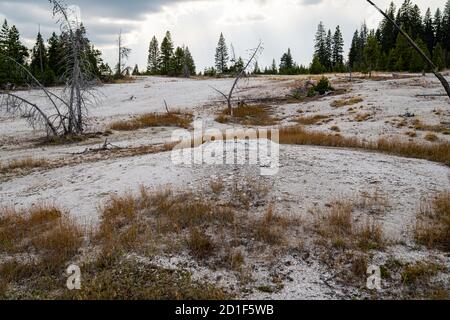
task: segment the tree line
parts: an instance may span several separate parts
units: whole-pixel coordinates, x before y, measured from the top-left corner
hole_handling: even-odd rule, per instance
[[[196,67],[192,56],[188,47],[186,46],[178,47],[174,50],[174,45],[170,31],[167,31],[160,45],[156,37],[154,35],[149,45],[147,69],[144,74],[150,75],[181,76],[188,77],[192,75],[196,75]],[[137,64],[134,69],[133,74],[140,74]]]
[[[0,33],[0,85],[19,86],[25,84],[26,80],[22,70],[15,65],[11,63],[10,58],[27,69],[43,85],[48,86],[64,84],[67,78],[67,66],[62,63],[64,56],[68,54],[68,34],[61,33],[59,36],[54,32],[49,39],[45,42],[40,31],[36,37],[36,41],[34,47],[30,50],[20,41],[20,34],[16,26],[9,26],[8,22],[5,18]],[[87,37],[85,28],[81,25],[80,31],[80,36],[84,39],[83,44],[82,52],[89,64],[89,73],[92,78],[101,78],[103,73],[112,71],[108,65],[104,63],[101,57],[102,53],[93,46]]]
[[[316,31],[313,60],[309,66],[300,65],[295,62],[290,48],[283,54],[278,65],[274,58],[271,65],[261,69],[257,62],[249,73],[256,74],[275,74],[288,75],[333,72],[357,71],[368,73],[375,70],[382,71],[408,71],[413,72],[430,71],[420,55],[410,48],[406,40],[385,17],[377,28],[370,31],[364,22],[360,29],[355,31],[347,59],[344,58],[344,42],[340,26],[337,26],[333,32],[320,22]],[[53,33],[46,43],[39,31],[34,46],[30,51],[21,41],[19,32],[16,26],[9,26],[6,18],[0,31],[0,84],[22,85],[25,81],[22,72],[7,60],[6,56],[26,67],[36,79],[47,86],[65,83],[65,66],[60,64],[67,51],[67,35]],[[398,11],[393,1],[386,13],[412,37],[418,45],[433,61],[439,69],[450,68],[450,0],[447,1],[443,9],[438,8],[433,15],[429,7],[423,16],[419,7],[409,0],[405,0]],[[198,74],[192,54],[187,46],[175,46],[170,32],[168,30],[160,43],[154,35],[149,44],[147,70],[141,73],[138,66],[134,66],[133,75],[138,74],[187,77]],[[204,70],[203,75],[208,76],[234,74],[239,73],[245,65],[243,57],[236,57],[233,45],[228,48],[224,35],[220,34],[214,57],[215,65]],[[101,54],[87,38],[85,29],[82,25],[79,31],[85,39],[83,51],[89,62],[92,76],[105,80],[113,74],[112,70],[102,59]]]
[[[392,24],[385,18],[376,30],[369,30],[364,23],[354,34],[348,58],[348,66],[355,71],[370,72],[374,70],[385,71],[405,71],[414,72],[429,71],[429,67],[418,53],[411,49],[407,41]],[[392,19],[408,34],[440,70],[450,67],[450,0],[447,1],[442,12],[439,7],[433,15],[429,7],[423,16],[419,7],[412,4],[411,0],[405,0],[398,10],[393,2],[385,13]]]

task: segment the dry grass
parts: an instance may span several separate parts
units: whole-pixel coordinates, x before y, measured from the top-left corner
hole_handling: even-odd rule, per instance
[[[362,98],[358,97],[351,97],[353,98],[346,99],[342,99],[336,100],[331,103],[331,107],[335,108],[339,108],[341,107],[354,105],[360,103],[364,101]]]
[[[337,126],[333,126],[329,129],[332,131],[337,132],[341,132],[341,129]]]
[[[12,209],[2,209],[0,215],[0,252],[6,254],[12,259],[0,264],[0,272],[4,281],[3,286],[8,287],[28,278],[59,276],[65,269],[67,263],[77,255],[84,241],[84,231],[60,209],[51,205],[37,205],[25,211],[16,211]]]
[[[443,123],[435,125],[424,124],[420,119],[415,119],[412,124],[415,130],[422,131],[427,131],[432,133],[436,133],[449,134],[450,132],[450,124],[446,123]]]
[[[157,114],[159,113],[151,113],[138,116],[130,120],[118,121],[113,123],[109,125],[109,130],[124,131],[130,131],[152,127],[172,127],[189,128],[192,122],[193,118],[193,114],[180,111],[174,111],[176,112]]]
[[[427,284],[431,278],[435,276],[441,271],[443,271],[443,267],[441,265],[431,262],[427,261],[425,262],[419,262],[412,264],[408,264],[403,270],[401,275],[403,284],[408,285],[414,285]]]
[[[321,115],[315,115],[313,116],[297,117],[294,121],[302,125],[313,125],[322,124],[324,120],[328,120],[330,118],[329,116]]]
[[[45,167],[49,165],[48,161],[44,159],[36,159],[32,157],[26,157],[28,158],[20,159],[15,159],[10,161],[4,165],[0,165],[0,173],[8,173],[12,171],[19,170],[31,170],[37,168]]]
[[[417,137],[417,132],[413,131],[409,131],[405,133],[407,134],[406,135],[410,137],[410,138],[414,138]]]
[[[187,238],[187,246],[190,251],[192,255],[198,259],[204,259],[210,256],[214,250],[215,246],[211,237],[209,236],[203,231],[197,228],[190,229],[188,240]]]
[[[359,113],[361,114],[357,114],[354,118],[354,121],[359,122],[364,122],[370,120],[373,116],[373,114],[371,113]]]
[[[428,133],[424,136],[424,139],[431,142],[435,142],[439,140],[438,136],[435,134],[430,132]]]
[[[286,127],[280,129],[280,144],[311,145],[347,148],[362,149],[410,158],[424,159],[441,163],[450,166],[450,143],[443,141],[438,143],[430,144],[416,142],[406,141],[396,138],[380,138],[375,142],[365,142],[360,140],[355,137],[343,137],[339,135],[331,134],[320,132],[308,131],[301,127],[298,126]]]
[[[269,205],[269,206],[264,216],[255,223],[254,227],[255,233],[255,237],[259,240],[269,245],[282,245],[285,241],[285,235],[284,233],[287,228],[288,221],[276,215],[274,209],[273,205]]]
[[[280,120],[272,116],[272,107],[264,105],[246,105],[242,104],[237,107],[233,109],[233,116],[230,115],[228,109],[226,109],[220,114],[216,117],[216,121],[223,124],[228,123],[236,123],[249,126],[267,126],[276,125]]]
[[[216,179],[210,181],[210,187],[213,193],[217,196],[219,196],[224,190],[224,184],[222,180]]]
[[[376,250],[381,250],[385,248],[386,244],[381,225],[375,219],[367,219],[361,223],[357,223],[354,214],[356,206],[355,202],[351,200],[346,200],[342,201],[337,201],[331,204],[329,208],[324,212],[318,214],[315,224],[316,231],[324,238],[326,246],[330,245],[337,249],[346,249],[357,248],[363,251]]]
[[[447,251],[450,251],[450,191],[444,191],[435,195],[435,197],[431,200],[422,202],[420,211],[417,215],[415,227],[414,231],[416,242],[422,245],[424,245],[430,248],[435,248]]]

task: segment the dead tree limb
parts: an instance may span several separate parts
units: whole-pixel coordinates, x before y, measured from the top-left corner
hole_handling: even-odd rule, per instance
[[[394,26],[407,40],[410,44],[423,58],[428,64],[431,68],[434,75],[438,78],[445,90],[450,99],[450,86],[445,78],[439,71],[437,67],[431,60],[417,45],[405,31],[392,19],[384,12],[371,0],[366,0],[374,7],[387,19],[391,22]]]
[[[253,63],[258,54],[261,52],[262,48],[262,41],[260,41],[258,45],[255,49],[251,50],[250,56],[247,62],[244,67],[240,70],[236,76],[232,86],[228,94],[228,95],[213,87],[210,87],[220,94],[226,99],[228,106],[229,113],[232,117],[233,113],[232,102],[232,99],[234,91],[238,84],[238,83],[245,74],[248,69]]]

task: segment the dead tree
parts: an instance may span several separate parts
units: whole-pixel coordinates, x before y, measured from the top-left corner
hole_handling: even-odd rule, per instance
[[[376,9],[387,19],[391,22],[394,26],[406,39],[410,44],[423,58],[428,64],[431,68],[434,75],[439,79],[447,94],[450,98],[450,86],[445,77],[441,74],[436,66],[431,60],[420,48],[402,28],[392,19],[384,12],[371,0],[366,0]]]
[[[117,66],[116,75],[119,77],[123,77],[124,73],[128,73],[129,71],[129,67],[125,67],[125,63],[124,62],[129,56],[132,50],[128,48],[123,46],[122,41],[122,31],[120,31],[118,37],[118,62]]]
[[[238,72],[236,76],[232,86],[228,94],[226,94],[223,92],[213,87],[212,88],[217,92],[223,96],[227,102],[229,114],[233,116],[232,100],[234,91],[238,85],[239,81],[245,76],[247,71],[253,64],[256,60],[257,56],[261,53],[263,49],[263,45],[261,41],[260,41],[257,47],[249,51],[249,58],[247,62],[242,69],[243,70],[238,70]]]
[[[64,2],[56,0],[48,0],[53,6],[53,15],[60,26],[64,43],[64,54],[62,63],[65,67],[64,79],[67,79],[61,95],[57,95],[44,87],[31,73],[27,68],[7,56],[1,55],[5,59],[11,61],[13,65],[21,71],[29,86],[41,90],[52,107],[51,109],[41,106],[8,90],[0,92],[0,106],[10,113],[18,113],[26,117],[32,126],[42,125],[46,129],[47,135],[56,136],[83,134],[85,126],[84,120],[88,105],[96,98],[94,86],[97,82],[92,73],[88,56],[89,44],[84,35],[85,31],[77,16],[71,12]]]

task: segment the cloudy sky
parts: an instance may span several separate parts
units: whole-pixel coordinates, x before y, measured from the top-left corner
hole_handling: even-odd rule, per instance
[[[354,31],[365,20],[370,27],[376,27],[381,19],[379,13],[375,12],[365,0],[127,0],[66,0],[66,4],[79,6],[82,20],[86,26],[90,38],[97,48],[102,50],[106,61],[112,65],[116,63],[117,34],[122,30],[126,44],[132,51],[129,61],[130,65],[138,64],[142,70],[146,65],[146,59],[149,41],[154,34],[161,42],[166,30],[170,30],[176,45],[188,45],[200,70],[214,64],[214,51],[221,31],[223,32],[228,44],[233,43],[237,55],[246,55],[246,49],[256,46],[260,38],[264,44],[264,51],[259,61],[261,66],[269,65],[274,57],[278,61],[282,54],[290,47],[296,61],[305,64],[309,63],[312,56],[314,34],[319,22],[323,21],[327,28],[335,29],[336,25],[341,25],[347,50]],[[51,7],[47,0],[0,0],[0,18],[7,18],[9,23],[17,26],[26,44],[32,47],[39,26],[45,37],[59,29],[52,18]],[[434,12],[438,6],[444,8],[445,0],[413,0],[424,11],[429,6]],[[382,9],[387,8],[391,0],[375,0]],[[404,0],[395,0],[399,7]]]

